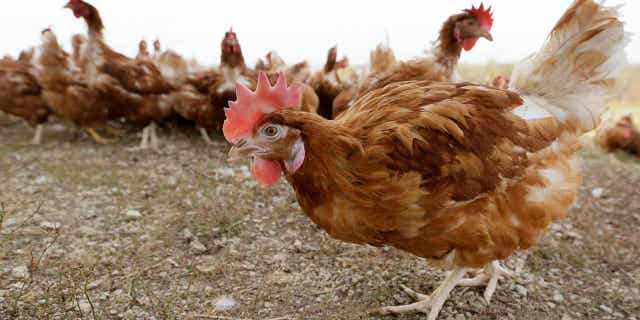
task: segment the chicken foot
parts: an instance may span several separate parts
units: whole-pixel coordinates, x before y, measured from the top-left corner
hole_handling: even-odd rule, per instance
[[[397,306],[392,306],[384,307],[375,312],[381,315],[390,315],[414,312],[428,313],[428,320],[436,320],[438,315],[451,292],[462,279],[469,270],[465,268],[456,267],[452,272],[448,274],[440,286],[430,295],[426,295],[418,293],[408,288],[403,286],[403,290],[409,295],[418,301],[412,304]]]
[[[99,135],[95,129],[91,128],[84,128],[84,129],[96,143],[101,144],[108,144],[114,141],[107,139]]]
[[[497,287],[498,280],[504,277],[510,278],[514,276],[514,272],[503,267],[502,267],[498,261],[493,261],[485,266],[480,272],[480,273],[473,278],[463,279],[457,285],[468,287],[481,286],[486,285],[486,288],[484,292],[484,297],[487,303],[490,303],[492,297]]]

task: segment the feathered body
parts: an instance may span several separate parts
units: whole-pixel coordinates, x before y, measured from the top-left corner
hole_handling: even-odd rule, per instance
[[[252,157],[252,174],[264,185],[273,185],[283,173],[294,189],[301,207],[306,214],[333,237],[348,242],[378,246],[392,246],[419,256],[439,261],[452,271],[432,296],[413,294],[421,300],[411,305],[382,308],[380,313],[429,312],[429,320],[434,320],[452,289],[458,285],[488,285],[484,296],[489,301],[499,278],[507,273],[496,263],[520,249],[528,248],[537,242],[551,223],[564,217],[575,198],[580,180],[576,158],[579,135],[595,128],[603,111],[614,71],[621,66],[627,38],[615,9],[603,7],[591,0],[578,0],[571,6],[552,31],[548,41],[540,52],[518,66],[511,77],[512,91],[465,83],[410,81],[392,83],[366,93],[336,120],[327,120],[317,115],[291,110],[290,103],[280,103],[278,108],[259,108],[274,96],[259,85],[256,94],[244,93],[227,114],[225,137],[234,144],[229,158]],[[468,271],[485,266],[478,278],[462,279]],[[248,110],[247,118],[240,120],[241,110]]]
[[[98,128],[104,126],[108,120],[109,112],[109,102],[103,98],[84,81],[78,73],[73,71],[69,57],[60,46],[53,32],[45,31],[42,35],[42,42],[37,59],[38,71],[38,79],[43,88],[43,96],[55,114],[61,118],[70,121],[83,128]]]
[[[25,120],[31,126],[38,126],[46,122],[51,111],[42,96],[42,88],[34,75],[35,71],[32,65],[15,60],[7,57],[0,60],[0,111],[2,111]],[[39,130],[33,140],[35,144],[40,143]]]
[[[81,0],[71,0],[67,5],[73,12],[76,17],[84,19],[88,27],[88,38],[86,51],[87,61],[87,75],[89,87],[100,94],[100,98],[110,102],[109,115],[110,119],[123,118],[149,126],[145,128],[141,149],[147,149],[147,140],[152,139],[154,148],[157,148],[157,140],[155,132],[155,123],[164,120],[172,115],[174,98],[172,94],[173,87],[164,77],[152,61],[143,55],[138,59],[131,59],[111,49],[105,42],[103,38],[103,23],[97,9],[91,5]]]

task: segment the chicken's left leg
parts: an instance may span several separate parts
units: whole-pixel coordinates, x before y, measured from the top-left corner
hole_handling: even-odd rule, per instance
[[[465,286],[469,287],[476,286],[480,286],[487,285],[484,293],[484,297],[488,304],[490,303],[492,296],[497,288],[498,280],[504,277],[512,277],[515,275],[512,271],[502,267],[498,261],[493,261],[485,266],[481,272],[476,277],[462,280],[459,283],[460,286]]]
[[[414,312],[428,313],[428,320],[435,320],[451,292],[464,276],[469,269],[456,267],[445,279],[441,285],[430,295],[423,295],[405,287],[403,288],[405,292],[420,301],[408,305],[384,307],[377,311],[377,313],[383,315],[398,314]]]
[[[35,133],[34,136],[32,140],[32,145],[40,145],[42,140],[43,126],[43,124],[38,124],[35,129]]]

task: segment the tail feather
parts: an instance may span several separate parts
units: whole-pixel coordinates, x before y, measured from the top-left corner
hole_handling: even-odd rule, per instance
[[[626,56],[624,50],[629,41],[629,35],[624,30],[624,24],[620,21],[617,7],[606,7],[593,0],[576,0],[560,19],[552,30],[546,43],[540,51],[516,66],[511,77],[510,88],[523,96],[525,103],[513,112],[526,119],[553,117],[561,123],[565,129],[583,133],[594,129],[599,124],[601,115],[605,112],[617,71],[626,64]]]

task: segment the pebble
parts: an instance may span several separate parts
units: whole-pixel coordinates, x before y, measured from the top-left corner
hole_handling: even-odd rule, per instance
[[[177,185],[178,183],[178,179],[174,176],[172,176],[167,179],[167,185],[173,187]]]
[[[515,290],[519,296],[526,297],[528,295],[528,291],[527,288],[521,285],[515,285]]]
[[[219,312],[228,311],[234,308],[237,304],[236,300],[232,297],[228,296],[223,296],[221,297],[220,297],[214,302],[215,310]]]
[[[12,269],[12,276],[16,278],[27,278],[29,275],[29,271],[27,266],[18,266]]]
[[[195,251],[198,253],[202,253],[206,251],[207,251],[207,249],[205,245],[201,243],[198,239],[194,239],[194,240],[190,242],[190,247]]]
[[[608,313],[613,313],[613,310],[605,305],[600,305],[599,308],[601,311]]]
[[[140,211],[132,209],[128,210],[127,209],[126,215],[128,218],[133,219],[137,219],[141,217],[142,217],[142,213]]]
[[[217,168],[215,171],[216,175],[223,178],[232,177],[236,176],[235,175],[235,171],[231,168],[225,167],[227,168]]]
[[[195,239],[195,237],[191,231],[187,228],[186,227],[183,231],[183,238],[188,241]]]
[[[46,230],[56,230],[60,228],[61,224],[56,222],[52,222],[44,221],[40,223],[40,227]]]
[[[35,184],[40,185],[46,184],[48,182],[48,178],[45,176],[38,176],[35,180]]]
[[[595,198],[602,198],[604,194],[604,189],[602,188],[594,188],[591,192],[592,196]]]
[[[560,292],[556,291],[557,292],[554,292],[552,299],[557,303],[562,303],[564,301],[564,297],[563,296]]]

